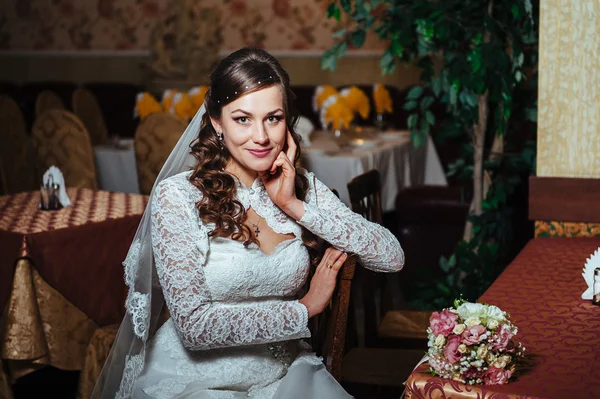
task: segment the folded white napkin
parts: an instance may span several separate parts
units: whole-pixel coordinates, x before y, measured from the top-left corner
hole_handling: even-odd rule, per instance
[[[59,186],[59,200],[60,204],[64,207],[70,206],[71,202],[67,194],[63,175],[61,171],[55,166],[51,166],[44,174],[43,179],[43,187],[51,187],[53,183]]]
[[[600,267],[600,247],[587,259],[583,269],[582,275],[588,287],[582,295],[582,299],[592,300],[593,295],[594,273],[594,269]]]
[[[310,138],[310,134],[315,130],[313,123],[306,117],[300,116],[297,121],[295,127],[295,132],[301,136],[302,140],[302,146],[311,146]]]

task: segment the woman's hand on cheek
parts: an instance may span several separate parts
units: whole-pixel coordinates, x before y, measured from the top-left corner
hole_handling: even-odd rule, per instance
[[[303,216],[304,210],[302,202],[297,199],[295,192],[295,179],[296,173],[294,165],[295,155],[297,146],[288,130],[287,137],[286,151],[280,152],[269,170],[258,173],[272,201],[287,214],[294,219],[298,220]]]

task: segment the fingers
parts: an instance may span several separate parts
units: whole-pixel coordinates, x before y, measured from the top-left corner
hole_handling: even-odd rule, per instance
[[[341,268],[348,257],[348,254],[346,253],[342,253],[333,264],[331,269],[337,273]]]
[[[270,169],[270,174],[272,175],[276,173],[278,168],[281,167],[282,171],[293,172],[295,171],[293,164],[289,159],[285,153],[281,152],[273,163]]]
[[[286,142],[287,144],[287,149],[286,154],[292,165],[294,164],[296,154],[297,146],[290,131],[288,129],[287,134]]]
[[[318,266],[317,269],[321,268],[331,270],[337,272],[341,267],[347,258],[347,254],[333,247],[328,247],[323,256],[321,261]]]

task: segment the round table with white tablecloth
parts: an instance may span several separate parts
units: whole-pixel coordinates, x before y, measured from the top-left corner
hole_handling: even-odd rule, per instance
[[[384,212],[390,211],[395,208],[395,198],[400,188],[421,184],[432,185],[448,185],[440,160],[430,137],[425,146],[416,147],[412,144],[408,132],[404,131],[393,131],[365,136],[356,135],[352,138],[336,138],[332,132],[317,131],[312,134],[310,146],[303,148],[302,165],[317,176],[327,186],[338,191],[340,198],[345,204],[350,205],[349,196],[346,185],[353,178],[372,169],[377,169],[380,173],[382,180],[382,207]]]

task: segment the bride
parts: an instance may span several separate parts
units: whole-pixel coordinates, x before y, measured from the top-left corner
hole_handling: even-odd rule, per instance
[[[322,312],[333,294],[337,274],[348,253],[356,253],[362,265],[374,271],[393,272],[401,269],[404,259],[400,244],[388,230],[353,213],[322,183],[311,173],[296,168],[299,152],[299,137],[294,131],[293,93],[290,89],[288,75],[274,58],[263,50],[246,48],[235,52],[220,62],[211,75],[211,84],[204,105],[192,121],[162,169],[151,195],[151,199],[124,264],[126,281],[130,288],[126,304],[127,312],[92,397],[104,398],[343,398],[350,397],[327,371],[322,362],[302,339],[309,337],[308,319]],[[315,269],[307,294],[298,299],[298,293],[307,280],[311,264]],[[163,302],[168,310],[166,317],[159,317],[164,312]],[[322,252],[324,242],[331,247]]]

